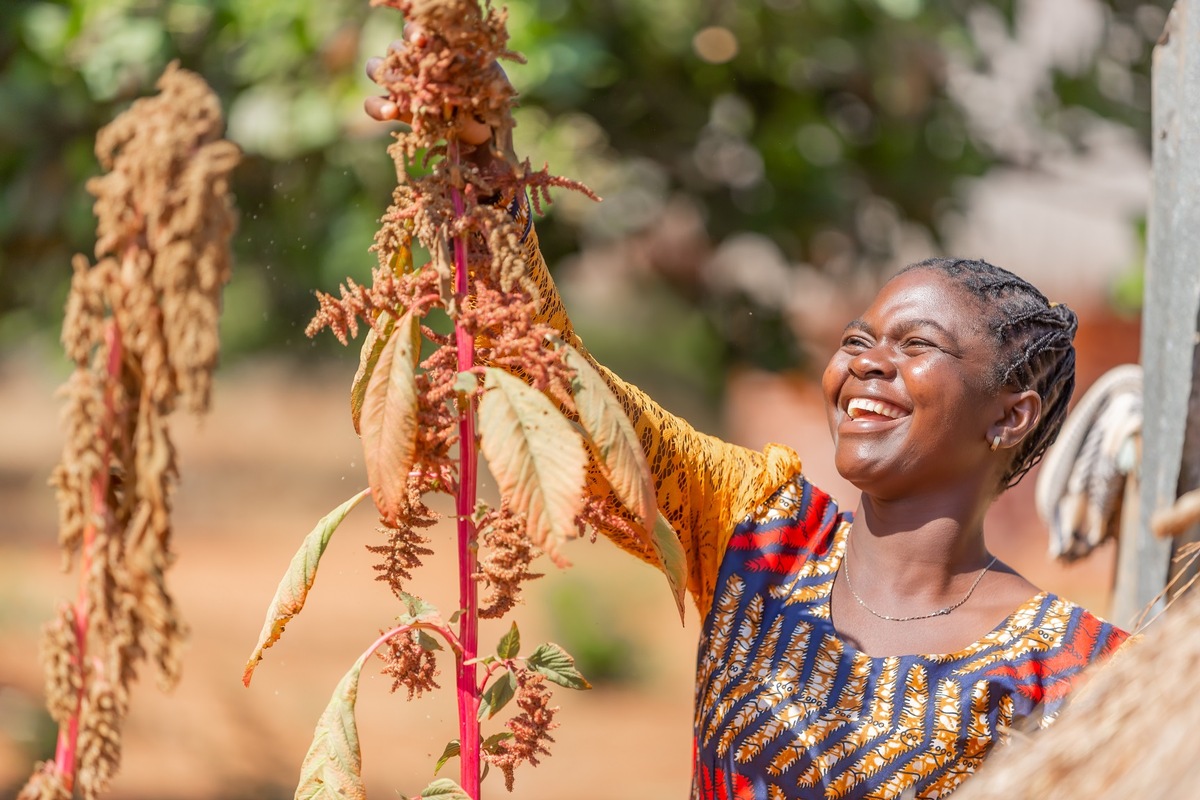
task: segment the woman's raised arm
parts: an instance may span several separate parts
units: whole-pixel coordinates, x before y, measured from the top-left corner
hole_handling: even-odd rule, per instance
[[[801,470],[800,460],[791,448],[770,444],[761,452],[731,444],[699,432],[681,418],[666,411],[647,394],[595,361],[576,333],[538,247],[536,232],[531,230],[525,244],[529,275],[539,294],[539,320],[557,329],[566,342],[579,351],[596,367],[625,410],[640,440],[655,479],[658,508],[676,530],[687,554],[688,587],[703,615],[710,605],[721,557],[735,525],[770,496],[773,491]],[[606,532],[618,546],[653,564],[654,558],[637,539]]]
[[[528,224],[524,247],[529,276],[538,296],[538,321],[549,325],[596,367],[624,408],[639,437],[655,479],[658,508],[678,534],[687,556],[688,586],[702,614],[709,608],[722,554],[736,524],[770,496],[773,491],[800,471],[800,460],[790,448],[771,444],[762,452],[739,447],[697,431],[685,421],[664,410],[646,394],[595,361],[576,334],[541,253],[533,226]],[[491,145],[492,130],[482,123],[462,126],[464,142],[475,147],[470,155],[477,161],[492,158],[498,152],[511,152],[509,144],[497,149]],[[404,121],[400,105],[387,97],[371,97],[364,103],[366,112],[374,119]],[[618,531],[604,531],[618,546],[653,564],[656,557],[638,538]],[[379,74],[380,61],[374,58],[367,64],[367,75],[384,85],[387,77]],[[588,479],[599,493],[607,484],[595,474]],[[527,224],[528,204],[518,204],[515,210]],[[410,38],[421,33],[408,30],[405,35]],[[401,41],[391,47],[405,46]]]

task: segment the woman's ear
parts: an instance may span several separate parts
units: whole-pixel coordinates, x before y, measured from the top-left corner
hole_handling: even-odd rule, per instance
[[[1004,415],[989,428],[988,439],[993,442],[999,436],[999,447],[1010,448],[1015,446],[1034,430],[1040,419],[1043,401],[1037,391],[1029,389],[1022,391],[1006,391],[1002,396]]]

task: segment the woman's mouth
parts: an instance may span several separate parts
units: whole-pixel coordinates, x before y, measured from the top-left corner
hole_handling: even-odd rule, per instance
[[[881,420],[896,420],[910,415],[909,411],[898,406],[880,400],[856,397],[849,400],[846,407],[846,413],[849,418],[856,421]]]

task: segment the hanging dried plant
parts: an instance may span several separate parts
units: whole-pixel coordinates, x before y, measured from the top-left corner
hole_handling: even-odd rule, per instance
[[[367,328],[351,393],[351,417],[361,437],[369,488],[326,518],[309,535],[276,593],[243,680],[303,604],[331,531],[360,497],[369,492],[389,538],[387,544],[369,547],[381,560],[376,569],[406,607],[395,625],[369,646],[340,684],[320,722],[302,771],[297,797],[358,796],[362,783],[353,708],[360,668],[379,650],[395,689],[404,685],[412,696],[431,688],[438,651],[454,654],[460,737],[448,745],[438,766],[458,754],[461,780],[438,779],[421,795],[479,799],[482,761],[498,766],[511,792],[515,767],[546,755],[553,715],[547,682],[575,689],[589,688],[568,653],[549,643],[522,657],[515,623],[490,655],[479,652],[477,619],[500,616],[514,608],[538,552],[565,566],[564,542],[597,525],[637,538],[664,564],[678,603],[682,603],[683,561],[679,543],[656,509],[653,478],[627,415],[596,370],[538,319],[538,296],[526,273],[525,242],[530,214],[539,213],[552,185],[590,193],[585,187],[515,159],[510,148],[513,90],[496,61],[521,59],[508,50],[504,12],[474,0],[373,0],[403,13],[409,35],[405,46],[393,48],[374,75],[412,124],[389,147],[399,181],[372,248],[378,259],[369,287],[347,279],[336,296],[321,294],[309,336],[328,327],[341,342]],[[420,530],[436,519],[423,497],[432,492],[454,497],[460,596],[448,621],[432,606],[402,588],[428,549]],[[480,504],[476,491],[480,453],[500,490],[499,510]],[[520,710],[503,731],[484,738],[479,728],[515,699]],[[435,309],[451,317],[454,333],[439,336],[424,321]],[[463,131],[483,126],[493,131],[491,141],[471,147]],[[416,241],[431,255],[425,265],[412,262]],[[481,586],[490,593],[484,609],[477,598]]]
[[[229,241],[236,224],[227,179],[239,159],[238,148],[224,139],[220,103],[201,78],[172,64],[158,82],[159,95],[140,100],[97,134],[96,153],[105,174],[88,182],[97,220],[96,263],[77,255],[61,340],[76,368],[64,387],[66,439],[62,459],[53,474],[60,510],[60,541],[66,566],[80,560],[80,591],[74,604],[64,605],[43,636],[48,706],[60,729],[55,761],[42,764],[20,795],[23,800],[68,798],[76,788],[88,800],[102,794],[120,763],[122,725],[128,709],[130,685],[142,661],[154,663],[163,686],[175,684],[180,674],[179,648],[185,628],[164,580],[171,563],[171,498],[178,480],[176,457],[165,419],[179,405],[199,414],[207,410],[218,352],[217,324],[222,290],[230,275]]]

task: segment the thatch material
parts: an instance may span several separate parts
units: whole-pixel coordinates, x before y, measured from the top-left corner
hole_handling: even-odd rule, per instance
[[[1088,685],[1077,691],[1071,704],[1050,728],[1019,740],[995,753],[982,770],[955,795],[956,800],[1035,798],[1041,800],[1196,797],[1200,789],[1200,760],[1197,756],[1196,724],[1200,716],[1200,598],[1193,591],[1182,598],[1139,639],[1122,647],[1110,663],[1094,672]]]

